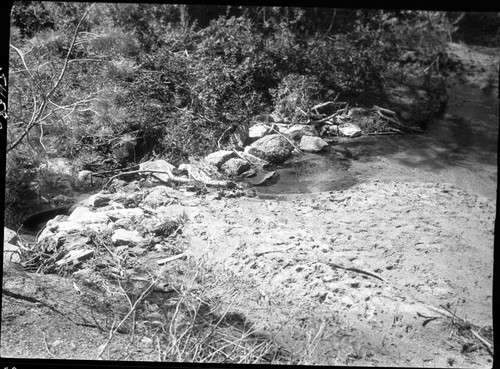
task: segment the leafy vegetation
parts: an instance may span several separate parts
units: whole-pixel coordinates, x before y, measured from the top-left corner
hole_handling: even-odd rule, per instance
[[[31,1],[15,3],[12,10],[9,87],[9,117],[7,169],[8,183],[38,183],[38,166],[48,157],[68,157],[74,159],[75,170],[105,171],[130,165],[148,158],[161,156],[174,164],[186,162],[191,155],[202,155],[216,148],[218,140],[227,130],[247,123],[257,114],[274,111],[293,121],[312,104],[340,97],[345,101],[362,105],[382,101],[386,86],[395,79],[404,82],[408,75],[424,75],[430,90],[439,85],[445,45],[455,28],[444,13],[414,11],[396,12],[343,10],[310,8],[250,7],[215,7],[209,12],[200,7],[165,4],[157,5],[64,3]],[[405,67],[397,60],[409,47],[419,55],[419,62]],[[14,186],[7,185],[9,206],[15,207],[20,197]],[[21,175],[11,169],[19,166],[28,168],[26,174]]]

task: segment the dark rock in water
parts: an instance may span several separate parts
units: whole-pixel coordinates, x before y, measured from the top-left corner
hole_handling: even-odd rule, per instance
[[[63,206],[61,207],[52,208],[40,211],[26,218],[22,223],[23,227],[29,228],[33,229],[38,227],[45,223],[51,219],[59,215],[68,215],[71,213],[73,206]]]
[[[256,176],[252,178],[247,180],[247,182],[254,186],[264,186],[269,185],[275,183],[279,178],[279,174],[275,171],[271,171],[273,172],[258,172]]]

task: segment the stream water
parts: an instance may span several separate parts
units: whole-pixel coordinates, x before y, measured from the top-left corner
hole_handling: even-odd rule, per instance
[[[272,195],[339,190],[370,179],[386,181],[427,182],[444,182],[451,183],[458,187],[496,200],[497,182],[497,157],[499,114],[499,102],[496,94],[486,94],[476,86],[458,85],[449,87],[449,99],[446,111],[441,118],[434,119],[424,134],[381,136],[364,136],[352,139],[344,138],[335,138],[324,153],[295,156],[276,169],[281,177],[275,185],[258,188],[259,194]]]

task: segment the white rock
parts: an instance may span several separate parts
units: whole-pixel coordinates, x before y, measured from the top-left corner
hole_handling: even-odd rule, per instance
[[[249,138],[253,140],[253,141],[257,139],[261,138],[270,133],[270,129],[269,126],[262,124],[259,123],[255,124],[249,128]]]
[[[18,238],[16,232],[6,227],[4,227],[4,242],[14,244],[17,242]]]
[[[282,133],[286,135],[293,140],[299,140],[304,136],[318,136],[318,133],[314,126],[310,125],[306,125],[296,124],[285,130]]]
[[[73,233],[78,232],[82,230],[82,225],[80,222],[72,221],[65,221],[63,222],[59,222],[56,229],[52,228],[51,229],[52,231],[68,233]]]
[[[134,216],[137,217],[141,217],[144,215],[144,211],[142,209],[138,208],[128,208],[124,209],[116,209],[103,212],[101,212],[110,218],[113,222],[119,219],[124,218],[130,218]]]
[[[68,218],[68,221],[72,222],[85,223],[108,223],[109,219],[106,214],[106,212],[92,212],[89,208],[83,207],[77,207]]]
[[[318,152],[322,150],[329,145],[329,144],[322,139],[318,137],[306,136],[302,136],[299,147],[301,150],[311,152]]]
[[[20,257],[19,250],[18,246],[12,244],[7,242],[4,242],[3,252],[3,256],[4,260],[10,261],[13,262],[18,262],[20,261]]]
[[[346,123],[345,125],[341,126],[338,127],[339,131],[343,136],[350,137],[354,137],[361,136],[362,132],[362,131],[358,126],[351,123]]]
[[[184,163],[179,165],[178,169],[182,171],[187,171],[189,173],[191,169],[191,164]]]
[[[137,231],[131,231],[123,229],[116,229],[111,238],[114,245],[128,245],[134,243],[139,243],[143,241],[143,239]]]
[[[158,160],[141,163],[139,166],[139,170],[144,170],[161,171],[167,173],[171,173],[172,169],[176,169],[174,168],[176,167],[164,160],[160,159]],[[170,178],[168,174],[156,173],[154,173],[154,175],[164,182],[168,182]]]

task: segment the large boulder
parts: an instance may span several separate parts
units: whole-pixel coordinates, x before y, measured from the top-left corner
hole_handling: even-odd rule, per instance
[[[311,152],[318,152],[322,150],[329,144],[319,137],[305,136],[303,136],[300,142],[299,148],[304,151]]]
[[[222,168],[225,173],[230,176],[238,176],[250,169],[251,167],[250,163],[245,160],[238,158],[232,158],[222,165]]]
[[[252,155],[269,162],[278,164],[283,162],[289,158],[293,150],[293,146],[289,143],[287,139],[282,136],[278,134],[271,134],[263,137],[253,143],[249,147],[248,152]]]
[[[282,133],[286,135],[291,139],[296,141],[300,141],[303,136],[318,136],[318,133],[315,127],[311,125],[306,125],[296,124],[285,130],[284,129]]]
[[[227,150],[220,150],[218,151],[210,154],[205,157],[205,161],[214,165],[218,168],[219,168],[227,161],[232,158],[236,156],[236,155],[233,151]]]

